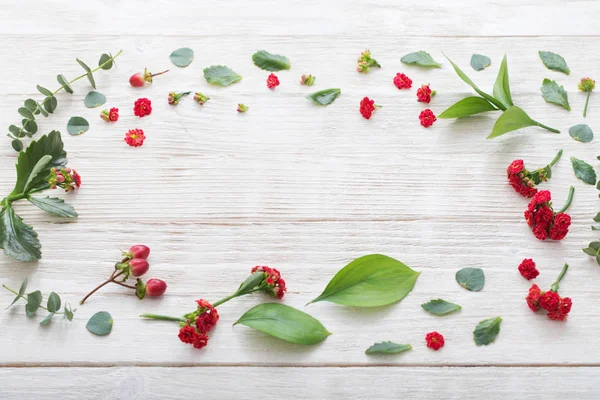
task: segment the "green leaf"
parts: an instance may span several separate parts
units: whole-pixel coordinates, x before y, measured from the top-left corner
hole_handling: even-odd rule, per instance
[[[447,109],[438,116],[438,118],[459,118],[473,115],[485,112],[494,111],[498,111],[498,109],[485,99],[481,97],[474,96],[470,96],[459,101]]]
[[[18,161],[16,166],[17,172],[17,181],[11,195],[22,194],[26,183],[32,171],[40,159],[47,155],[52,155],[52,160],[38,174],[31,184],[31,188],[35,189],[40,187],[46,185],[46,178],[49,174],[52,167],[58,168],[63,167],[67,164],[67,154],[63,148],[60,132],[53,131],[47,135],[42,136],[38,141],[32,141],[25,151],[21,152],[18,157]]]
[[[477,71],[480,71],[487,67],[491,65],[491,59],[488,57],[484,55],[477,54],[473,54],[470,61],[470,64],[473,69]]]
[[[420,273],[413,270],[399,261],[387,256],[378,254],[371,254],[359,258],[353,261],[340,270],[329,283],[321,295],[310,302],[312,303],[325,300],[339,304],[360,307],[373,307],[382,306],[398,302],[408,295],[413,288]]]
[[[190,65],[194,58],[194,51],[190,48],[179,48],[171,53],[169,57],[173,64],[179,67],[186,67]]]
[[[24,130],[28,132],[28,136],[31,137],[31,135],[36,133],[38,129],[37,123],[33,120],[23,119],[22,122]]]
[[[428,68],[441,68],[441,64],[437,63],[431,56],[430,54],[424,51],[420,51],[416,52],[410,53],[401,58],[401,62],[407,64],[411,64],[420,66]]]
[[[21,261],[33,261],[41,258],[41,244],[38,239],[37,234],[32,227],[24,223],[21,217],[17,215],[12,207],[11,203],[7,203],[0,213],[0,248],[3,248],[5,254]]]
[[[50,312],[41,322],[40,320],[40,325],[44,325],[44,326],[48,324],[51,320],[55,314],[54,312]]]
[[[456,304],[446,301],[442,299],[433,299],[428,302],[420,305],[423,309],[432,314],[440,316],[445,315],[461,310],[462,307]]]
[[[40,113],[39,109],[38,111],[38,106],[36,101],[32,99],[26,99],[24,103],[24,107],[28,109],[31,112],[36,115]]]
[[[74,92],[67,79],[62,74],[58,74],[57,76],[57,80],[59,84],[63,87],[66,92],[70,94],[73,94]]]
[[[600,255],[600,242],[591,242],[588,248],[586,248],[582,249],[584,253],[585,253],[593,257]],[[16,298],[11,305],[16,301],[17,301],[19,297]]]
[[[247,311],[234,325],[241,324],[257,330],[290,343],[305,345],[314,345],[326,339],[331,333],[315,318],[303,312],[292,307],[277,303],[264,303],[256,306]]]
[[[111,69],[113,65],[113,61],[112,57],[108,54],[104,53],[105,54],[102,54],[99,60],[98,65],[101,69],[105,70],[109,70]]]
[[[25,294],[25,289],[26,291],[28,281],[27,278],[25,278],[22,283],[18,292],[19,293],[14,299],[8,307],[6,307],[7,309],[11,307],[13,305]]]
[[[46,170],[46,166],[52,161],[52,155],[45,155],[41,157],[31,171],[29,177],[28,177],[23,189],[23,193],[26,193],[32,189],[32,186],[36,180],[36,178],[40,172]]]
[[[95,81],[92,73],[90,68],[81,60],[77,58],[76,60],[79,64],[87,73],[87,77],[91,85],[95,90],[96,88]]]
[[[494,342],[500,330],[500,325],[502,321],[502,317],[495,317],[497,318],[492,318],[481,321],[476,327],[473,333],[474,340],[477,346],[487,345]]]
[[[52,292],[49,297],[48,299],[47,306],[49,312],[54,313],[60,310],[61,306],[61,300],[59,295],[54,292]]]
[[[73,311],[69,305],[67,304],[65,304],[64,309],[64,317],[68,319],[71,322],[74,316],[73,313]]]
[[[483,270],[478,268],[463,268],[457,272],[455,277],[457,282],[464,288],[470,291],[479,291],[483,288],[485,281]]]
[[[68,133],[72,135],[79,135],[84,133],[88,131],[89,127],[88,121],[82,117],[76,116],[68,120],[67,129]]]
[[[557,54],[551,52],[543,51],[539,51],[540,58],[544,64],[548,69],[557,71],[562,72],[569,75],[570,71],[564,58]]]
[[[512,96],[510,90],[509,79],[506,54],[503,58],[497,77],[496,81],[494,85],[493,92],[494,97],[499,101],[507,108],[513,106]]]
[[[91,71],[91,69],[81,60],[77,58],[76,60],[81,67],[88,73],[92,72]]]
[[[47,97],[49,97],[53,96],[53,93],[49,90],[39,85],[36,85],[37,90],[42,94]]]
[[[44,117],[48,117],[49,114],[48,113],[45,109],[41,104],[36,102],[38,109],[38,110]],[[57,102],[55,105],[55,109],[57,104]]]
[[[23,143],[18,139],[14,139],[11,143],[12,146],[15,151],[20,152],[23,148]]]
[[[48,197],[43,198],[39,197],[28,197],[27,199],[33,204],[42,210],[53,215],[60,217],[72,218],[76,218],[78,215],[73,206],[69,204],[64,202],[64,200],[60,198]]]
[[[100,336],[108,335],[112,331],[113,321],[111,314],[104,311],[100,311],[93,315],[89,320],[86,325],[87,330],[93,334]]]
[[[288,58],[284,56],[280,55],[272,54],[264,50],[260,50],[253,54],[252,59],[255,65],[264,70],[271,71],[290,70],[290,62]]]
[[[18,137],[22,137],[25,135],[22,130],[15,125],[10,125],[9,128],[9,132]]]
[[[572,138],[583,143],[587,143],[593,140],[593,133],[591,129],[588,125],[584,124],[579,124],[574,126],[569,129],[569,133]]]
[[[327,89],[319,91],[309,94],[306,98],[319,105],[326,106],[334,102],[337,97],[341,94],[341,90],[336,88],[330,88],[332,89]]]
[[[45,99],[45,100],[43,104],[44,109],[49,113],[54,113],[57,107],[57,102],[58,104],[57,98],[54,96],[50,96]]]
[[[526,127],[539,125],[536,121],[532,120],[522,109],[516,106],[511,106],[502,113],[496,122],[492,130],[492,133],[486,138],[489,139],[504,135],[509,132],[521,129]]]
[[[595,185],[596,183],[596,174],[593,167],[584,161],[576,158],[575,157],[571,157],[572,164],[574,172],[576,177],[588,184]]]
[[[20,107],[18,110],[18,113],[27,119],[31,120],[35,120],[35,117],[32,112],[28,109],[24,107]]]
[[[568,100],[568,95],[563,86],[559,86],[555,81],[545,78],[542,85],[541,90],[543,97],[547,102],[559,105],[569,111],[571,110]]]
[[[42,303],[42,297],[43,299],[42,293],[38,290],[27,295],[26,314],[29,316],[33,316]]]
[[[412,349],[412,346],[409,344],[399,344],[389,341],[384,342],[375,343],[366,350],[364,354],[395,354],[407,351]]]
[[[212,66],[203,70],[204,76],[207,82],[214,85],[227,86],[233,83],[240,81],[242,77],[229,68],[225,66]]]
[[[598,212],[596,216],[593,219],[594,222],[600,222],[600,212]]]
[[[251,291],[255,289],[261,284],[264,279],[264,273],[252,273],[240,286],[236,292],[236,295],[242,295],[247,294]]]
[[[86,96],[84,99],[84,103],[87,108],[94,108],[103,105],[106,101],[106,97],[102,93],[95,91],[90,91]]]

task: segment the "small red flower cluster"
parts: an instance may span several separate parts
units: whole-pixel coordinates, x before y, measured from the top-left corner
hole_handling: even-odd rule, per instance
[[[436,93],[431,90],[429,83],[428,85],[423,85],[418,89],[416,94],[417,96],[418,102],[429,103],[430,103],[431,99],[431,97]]]
[[[420,122],[423,127],[427,128],[433,125],[433,124],[437,119],[433,112],[429,109],[425,109],[420,113],[419,118]]]
[[[140,98],[135,101],[134,106],[134,115],[139,117],[143,117],[151,114],[152,110],[151,102],[149,99],[145,98]]]
[[[397,73],[393,80],[394,85],[399,89],[410,89],[412,86],[412,82],[413,82],[408,76],[403,73]]]
[[[109,122],[114,122],[118,121],[119,116],[118,112],[118,108],[114,108],[114,107],[109,110],[103,110],[100,115],[100,116],[104,121]]]
[[[568,214],[561,212],[555,214],[552,208],[551,199],[551,193],[547,190],[543,190],[536,193],[534,197],[529,204],[527,209],[524,213],[525,218],[536,238],[540,240],[545,240],[549,238],[553,240],[561,240],[567,235],[569,227],[571,223],[571,218]]]
[[[81,177],[74,169],[64,167],[59,169],[55,168],[50,168],[50,173],[46,180],[50,186],[51,189],[55,189],[58,187],[62,188],[67,192],[73,191],[81,186]]]
[[[272,90],[277,86],[279,86],[280,83],[278,77],[273,73],[271,73],[268,77],[266,83],[267,81],[267,87]]]
[[[277,269],[264,266],[254,266],[251,271],[252,274],[263,271],[264,275],[264,282],[267,286],[263,289],[270,295],[279,299],[283,298],[285,293],[287,290],[285,281],[281,278],[281,274]],[[259,287],[263,286],[262,283]]]
[[[361,100],[360,105],[360,109],[359,109],[362,116],[366,119],[370,119],[373,113],[376,109],[377,108],[381,107],[375,104],[374,105],[374,100],[369,99],[368,97],[365,97]]]
[[[530,280],[535,278],[539,275],[539,271],[537,270],[535,262],[531,259],[524,259],[518,267],[518,269],[520,273],[525,279]]]
[[[145,136],[143,130],[139,129],[130,129],[126,134],[125,139],[124,139],[129,146],[136,147],[143,145],[143,143],[146,137]]]
[[[178,336],[180,340],[184,343],[193,345],[194,348],[199,349],[205,347],[208,343],[209,338],[207,334],[217,323],[219,319],[219,314],[215,307],[205,299],[200,299],[196,301],[197,305],[197,310],[192,313],[186,315],[187,320],[180,329]]]
[[[510,184],[514,189],[518,193],[525,197],[530,198],[534,196],[538,191],[534,186],[535,185],[534,181],[530,179],[529,172],[525,169],[523,160],[514,160],[507,169],[507,176]],[[548,180],[545,177],[541,180]]]
[[[532,285],[526,298],[527,304],[532,311],[537,312],[542,309],[546,311],[549,319],[554,320],[563,321],[567,318],[572,306],[572,300],[567,297],[561,297],[557,292],[550,290],[546,292],[540,290],[540,289],[536,284]]]
[[[444,338],[441,334],[436,331],[427,334],[425,338],[427,347],[437,351],[438,350],[442,347],[443,347],[445,343]]]

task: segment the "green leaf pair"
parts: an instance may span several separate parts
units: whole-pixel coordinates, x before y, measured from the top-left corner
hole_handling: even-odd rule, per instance
[[[598,264],[600,265],[600,241],[592,241],[587,248],[582,249],[584,253],[591,256],[595,258]],[[593,221],[600,222],[600,212]]]
[[[28,300],[25,308],[27,317],[31,317],[34,316],[39,308],[46,309],[49,313],[40,323],[42,325],[47,325],[52,319],[55,314],[60,314],[61,302],[60,296],[54,292],[51,293],[48,298],[46,307],[42,306],[43,296],[39,290],[29,293],[25,295],[28,281],[25,278],[17,292],[9,288],[4,284],[3,287],[16,295],[15,298],[7,308],[9,308],[22,298]],[[67,318],[70,322],[73,318],[73,311],[68,304],[66,304],[63,313],[65,318]]]

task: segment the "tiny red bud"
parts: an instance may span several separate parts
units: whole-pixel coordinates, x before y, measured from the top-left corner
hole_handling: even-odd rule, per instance
[[[147,259],[150,253],[150,249],[148,246],[139,244],[141,245],[135,245],[130,247],[129,251],[131,256],[131,258],[136,258]]]
[[[154,278],[151,279],[146,282],[146,293],[148,296],[155,297],[160,296],[165,293],[165,292],[167,288],[167,283],[162,280]]]
[[[145,85],[146,81],[143,73],[136,73],[130,77],[129,81],[132,87],[141,87]]]
[[[132,272],[133,277],[138,277],[144,275],[149,269],[149,264],[145,259],[139,258],[135,258],[128,262],[130,263],[129,264]]]

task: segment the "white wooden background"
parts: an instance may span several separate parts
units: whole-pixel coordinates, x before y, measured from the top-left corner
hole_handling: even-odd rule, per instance
[[[600,371],[598,265],[580,249],[596,237],[589,225],[598,208],[597,190],[575,179],[568,157],[577,156],[597,166],[598,139],[586,145],[569,138],[568,127],[585,121],[600,135],[600,98],[593,94],[587,120],[581,117],[585,96],[575,88],[581,76],[600,78],[598,2],[545,0],[497,1],[291,1],[73,1],[0,1],[0,126],[20,121],[16,110],[25,98],[36,95],[35,84],[54,88],[57,72],[72,77],[81,73],[75,57],[94,65],[102,52],[124,50],[114,70],[97,73],[98,88],[122,114],[117,124],[106,124],[98,118],[99,109],[86,109],[81,101],[90,88],[86,81],[76,82],[74,95],[60,94],[58,112],[40,125],[41,132],[61,129],[71,165],[81,173],[84,185],[77,194],[67,196],[81,216],[75,223],[53,218],[27,204],[18,204],[18,212],[39,232],[44,254],[39,263],[24,264],[0,256],[0,281],[15,288],[28,276],[31,288],[57,292],[73,304],[110,273],[121,249],[138,242],[152,247],[150,276],[166,278],[170,287],[164,298],[139,301],[116,286],[101,291],[79,309],[72,324],[58,319],[43,328],[19,306],[0,313],[0,399],[180,399],[190,394],[209,399],[309,398],[320,399],[535,399],[598,398]],[[139,320],[138,313],[151,312],[177,315],[191,310],[199,296],[214,301],[232,292],[257,263],[280,269],[290,288],[284,302],[313,314],[334,334],[315,347],[295,347],[233,323],[249,307],[269,299],[260,296],[237,299],[220,307],[221,319],[206,348],[199,352],[177,341],[177,325]],[[472,92],[454,73],[441,51],[458,63],[484,90],[491,90],[502,55],[507,52],[514,102],[539,121],[562,130],[558,136],[533,127],[487,142],[496,114],[459,121],[438,120],[430,130],[421,128],[417,116],[424,105],[415,101],[417,86],[429,82],[438,93],[430,105],[436,114]],[[422,273],[412,293],[398,305],[372,310],[351,308],[325,303],[303,306],[321,292],[334,273],[354,258],[374,251],[395,257]],[[560,208],[570,185],[576,186],[571,233],[560,243],[536,241],[521,216],[528,201],[516,195],[506,182],[505,169],[514,158],[525,158],[527,166],[544,166],[561,147],[566,151],[547,184]],[[536,283],[547,289],[565,261],[571,265],[560,292],[574,299],[568,322],[556,323],[530,312],[523,300],[530,284],[518,275],[517,265],[524,258],[533,257],[542,273]],[[273,93],[265,87],[266,72],[252,65],[251,55],[261,48],[290,57],[293,69],[277,73],[282,84]],[[241,82],[226,88],[207,86],[201,69],[212,64],[226,64],[244,77]],[[498,316],[504,318],[497,341],[488,347],[475,347],[471,332],[481,319]],[[543,101],[539,88],[544,77],[555,79],[568,90],[572,113]],[[486,273],[486,286],[479,294],[465,291],[456,284],[453,274],[462,267],[481,267]],[[0,193],[8,193],[13,186],[15,156],[7,139],[0,147]],[[413,351],[390,357],[366,357],[364,349],[382,339],[413,344]],[[88,318],[100,309],[113,313],[114,331],[107,337],[94,337],[84,328]],[[440,70],[424,70],[400,64],[400,56],[423,48],[444,65]],[[461,313],[437,318],[422,311],[420,304],[438,296],[463,305]],[[564,56],[573,72],[569,76],[544,69],[537,50],[552,50]],[[145,67],[156,72],[170,67],[171,71],[144,89],[129,88],[127,77]],[[177,108],[166,105],[166,94],[171,91],[202,91],[212,98],[203,108],[186,98]],[[343,94],[330,107],[318,108],[303,98],[308,92],[339,86]],[[355,71],[356,57],[367,47],[383,67],[364,76]],[[194,49],[197,57],[187,69],[174,68],[167,56],[183,45]],[[66,121],[75,114],[90,120],[91,130],[78,138],[66,135]],[[139,120],[131,114],[132,104],[140,96],[153,100],[153,115]],[[139,126],[148,136],[142,148],[130,148],[122,141],[125,131]],[[369,122],[360,116],[357,103],[367,95],[383,106]],[[425,348],[424,335],[434,329],[444,334],[447,345],[438,353]],[[472,52],[491,56],[492,67],[475,73],[468,65]],[[413,80],[413,90],[399,92],[391,82],[396,72],[406,72]],[[315,87],[301,87],[297,81],[304,72],[317,75]],[[234,112],[238,101],[248,104],[250,111],[242,116]],[[13,296],[2,290],[0,303],[8,304]]]

